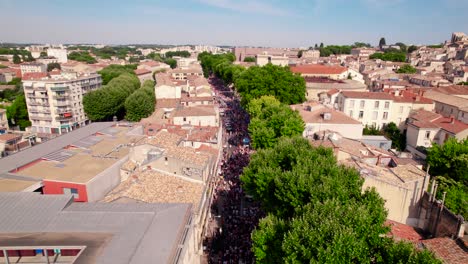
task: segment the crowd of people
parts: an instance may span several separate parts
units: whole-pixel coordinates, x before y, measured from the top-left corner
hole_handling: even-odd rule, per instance
[[[215,229],[214,233],[207,243],[209,258],[209,263],[231,264],[238,263],[253,263],[253,254],[251,250],[251,235],[252,231],[258,223],[261,213],[258,204],[247,198],[241,187],[240,175],[241,175],[244,167],[248,165],[251,152],[248,132],[249,116],[242,108],[238,97],[227,87],[223,85],[221,81],[211,78],[211,82],[215,89],[219,105],[223,113],[222,119],[224,127],[225,142],[222,160],[218,171],[219,175],[216,179],[212,208],[212,215],[219,225]]]

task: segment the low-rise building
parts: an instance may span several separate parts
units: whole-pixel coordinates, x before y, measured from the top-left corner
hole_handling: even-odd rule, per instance
[[[302,118],[305,124],[305,129],[302,137],[311,138],[317,137],[322,131],[333,131],[348,138],[355,139],[359,139],[362,137],[363,127],[362,123],[350,117],[343,113],[316,103],[304,103],[306,104],[291,105],[291,109],[298,111]]]
[[[191,67],[185,68],[178,68],[168,71],[169,75],[175,80],[185,80],[189,77],[187,76],[203,76],[203,72],[200,65],[192,65]]]
[[[60,134],[65,133],[89,123],[88,119],[84,112],[82,103],[83,95],[101,87],[102,81],[100,75],[96,74],[89,74],[63,73],[56,76],[41,76],[23,79],[23,85],[29,117],[32,124],[32,132]]]
[[[468,124],[465,124],[457,120],[453,117],[445,117],[439,114],[429,111],[423,110],[419,110],[412,113],[409,117],[406,134],[407,138],[407,146],[408,150],[415,152],[419,146],[426,148],[430,147],[434,143],[441,145],[450,138],[453,137],[459,140],[462,140],[468,137]]]
[[[355,118],[360,121],[365,125],[381,128],[387,124],[392,122],[401,128],[412,110],[421,109],[425,109],[430,111],[434,109],[434,104],[432,100],[425,98],[420,95],[409,93],[394,94],[371,92],[356,92],[346,91],[340,93],[336,98],[337,109],[343,112],[349,116]]]
[[[355,56],[361,59],[367,59],[373,54],[377,51],[376,50],[372,48],[353,48],[351,51],[351,55]]]
[[[301,74],[301,76],[306,77],[322,77],[337,80],[343,80],[348,78],[349,72],[347,68],[339,66],[330,66],[319,64],[308,64],[304,65],[291,66],[291,72]]]
[[[306,96],[307,100],[314,100],[325,101],[327,98],[327,93],[332,90],[345,91],[367,91],[367,86],[359,81],[344,79],[346,80],[336,80],[327,78],[319,77],[304,77],[306,84]]]
[[[289,58],[284,54],[280,56],[270,55],[266,52],[265,52],[261,54],[258,54],[255,56],[256,60],[256,65],[261,66],[263,66],[269,63],[279,66],[285,66],[289,65]]]
[[[135,69],[134,72],[142,84],[147,80],[153,80],[153,76],[151,71],[146,69]]]
[[[48,48],[47,51],[47,56],[54,57],[58,60],[59,63],[66,63],[68,62],[67,51],[65,48]]]
[[[172,123],[175,125],[181,125],[179,126],[187,125],[200,126],[204,126],[219,127],[219,115],[215,106],[211,105],[199,105],[197,106],[185,107],[180,109],[176,109],[172,115]]]
[[[155,89],[155,94],[157,101],[160,99],[179,99],[181,98],[182,86],[173,81],[169,75],[164,73],[160,73],[155,75],[156,82]]]
[[[441,87],[427,91],[424,95],[428,98],[432,99],[435,103],[435,111],[445,117],[449,117],[453,116],[458,120],[468,125],[468,86],[449,86],[447,87]]]
[[[20,65],[21,73],[23,75],[26,73],[43,73],[47,72],[47,65],[45,64],[34,62],[25,62]]]

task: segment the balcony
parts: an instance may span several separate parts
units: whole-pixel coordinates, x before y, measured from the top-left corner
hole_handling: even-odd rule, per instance
[[[30,115],[29,118],[33,120],[46,121],[52,121],[52,117],[48,116],[42,116],[34,115]]]
[[[57,107],[64,106],[71,106],[71,102],[65,101],[66,102],[58,101],[53,104]]]
[[[59,86],[55,87],[51,87],[51,90],[54,91],[69,91],[70,89],[69,87],[63,86]]]
[[[54,95],[53,98],[55,100],[63,100],[70,99],[70,96],[67,94],[63,94],[65,95]]]
[[[51,105],[47,102],[36,102],[32,101],[27,105],[34,106],[43,106],[48,107]]]
[[[57,116],[54,118],[58,121],[67,121],[72,119],[74,117],[71,115],[67,116],[61,115]]]

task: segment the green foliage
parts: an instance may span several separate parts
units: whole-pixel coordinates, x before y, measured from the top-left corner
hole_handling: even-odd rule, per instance
[[[435,48],[433,49],[437,48],[441,48],[445,45],[441,44],[437,44],[433,45],[429,45],[426,47],[431,48]]]
[[[18,64],[21,63],[21,59],[18,54],[14,54],[13,58],[13,62],[14,64]]]
[[[153,52],[149,54],[145,57],[148,59],[150,59],[161,62],[164,62],[164,60],[159,53],[155,53]]]
[[[121,118],[125,115],[125,111],[124,104],[126,99],[136,90],[141,86],[138,79],[133,73],[133,75],[125,73],[113,79],[105,86],[100,89],[87,93],[83,98],[83,102],[84,110],[90,120],[95,121],[112,120],[114,116]]]
[[[386,45],[386,41],[384,37],[382,37],[379,41],[379,47],[381,47],[385,45]]]
[[[412,45],[408,47],[407,52],[410,53],[411,53],[417,50],[419,48],[417,46],[413,45]]]
[[[387,137],[392,140],[392,148],[396,148],[397,150],[402,151],[406,149],[406,138],[405,134],[400,133],[400,131],[396,125],[395,123],[391,122],[384,128],[384,132]]]
[[[464,219],[468,219],[468,186],[460,182],[458,182],[452,179],[441,176],[437,176],[436,179],[439,185],[437,193],[437,199],[441,200],[444,192],[446,192],[445,205],[449,209],[456,214],[463,215]]]
[[[406,64],[402,66],[396,71],[396,73],[405,74],[415,74],[417,72],[416,68],[415,68],[409,64]]]
[[[164,63],[168,64],[171,68],[171,69],[175,69],[177,66],[177,62],[176,60],[171,58],[168,58],[164,60]]]
[[[298,112],[291,109],[288,105],[282,104],[273,96],[262,96],[261,98],[252,100],[247,107],[247,111],[250,113],[251,121],[248,128],[252,139],[252,147],[256,149],[263,148],[272,148],[280,137],[289,137],[299,135],[301,135],[304,130],[304,123]]]
[[[61,65],[58,63],[49,63],[47,66],[47,71],[49,72],[53,70],[53,69],[57,69],[59,70],[61,69]]]
[[[407,52],[407,47],[404,43],[398,42],[394,44],[400,47],[400,51],[403,52]]]
[[[43,58],[48,56],[47,53],[48,52],[43,51],[41,52],[40,53],[40,57],[42,57]]]
[[[354,48],[361,48],[363,47],[370,48],[372,47],[371,44],[362,42],[356,42],[351,46]]]
[[[406,54],[401,52],[387,52],[385,53],[375,53],[370,56],[370,59],[379,59],[385,61],[401,62],[405,62],[406,60]]]
[[[253,57],[245,57],[243,61],[246,62],[256,62],[256,59]]]
[[[335,55],[346,54],[351,54],[351,52],[352,46],[344,45],[345,46],[332,45],[324,47],[323,47],[321,43],[320,50],[320,56],[323,57],[328,57],[333,54]]]
[[[68,54],[68,59],[82,62],[86,62],[88,64],[92,64],[97,62],[97,60],[88,53],[90,52],[79,52],[75,51]]]
[[[9,67],[2,64],[0,64],[0,69],[8,68]]]
[[[102,76],[103,85],[107,85],[112,79],[117,77],[125,73],[134,75],[134,71],[137,67],[137,65],[133,64],[129,64],[131,65],[110,65],[104,68],[100,71],[97,72]]]
[[[231,53],[225,54],[220,54],[214,55],[207,52],[203,52],[198,55],[198,59],[201,63],[203,70],[204,75],[206,79],[210,74],[216,74],[220,78],[227,84],[231,84],[233,80],[230,80],[230,82],[227,82],[223,75],[224,75],[225,68],[232,66],[232,62],[236,61],[235,55]]]
[[[381,130],[374,126],[369,126],[366,124],[363,129],[363,135],[381,135],[383,134]]]
[[[6,112],[9,124],[12,126],[16,125],[20,126],[20,129],[23,130],[27,127],[31,126],[31,122],[29,120],[27,108],[26,104],[26,100],[24,94],[21,94],[17,96],[12,105],[7,108],[7,112]],[[13,125],[12,120],[14,120],[14,124]]]
[[[168,51],[170,52],[166,52],[165,57],[167,58],[171,58],[175,56],[188,58],[189,57],[191,56],[190,52],[186,51]]]
[[[459,141],[455,138],[450,138],[441,146],[434,143],[431,148],[428,149],[428,153],[426,161],[430,167],[430,174],[433,176],[443,176],[447,178],[452,179],[465,185],[468,185],[468,139],[464,139]]]
[[[457,84],[459,85],[468,85],[468,82],[461,82],[459,83]]]
[[[125,102],[125,106],[126,114],[125,118],[130,121],[139,121],[143,118],[150,116],[154,111],[156,102],[155,98],[154,87],[155,84],[154,81],[146,80],[142,87],[128,97]]]
[[[422,250],[417,250],[413,244],[402,242],[393,242],[389,240],[384,243],[380,252],[381,256],[376,259],[375,263],[380,263],[384,264],[389,263],[427,264],[442,264],[442,262],[435,257],[434,254],[426,249]]]
[[[292,73],[288,67],[284,67],[268,64],[262,67],[253,66],[244,71],[234,82],[236,90],[241,94],[243,106],[245,105],[253,99],[266,95],[271,95],[276,97],[281,102],[287,104],[297,104],[305,101],[305,80],[300,75]]]

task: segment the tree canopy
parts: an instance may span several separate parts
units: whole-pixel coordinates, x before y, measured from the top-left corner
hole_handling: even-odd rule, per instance
[[[335,55],[346,54],[351,54],[351,49],[354,47],[346,45],[341,46],[337,45],[328,45],[330,46],[323,47],[321,46],[319,50],[320,52],[320,56],[323,57],[328,57],[333,54]]]
[[[384,37],[382,37],[379,41],[379,47],[382,48],[382,46],[386,45],[386,41]]]
[[[404,151],[406,148],[406,135],[401,133],[399,129],[395,123],[394,122],[390,122],[385,126],[383,130],[385,135],[390,139],[392,140],[392,148],[395,148],[400,151]]]
[[[253,57],[245,57],[243,61],[246,62],[256,62],[256,59]]]
[[[88,53],[90,52],[83,52],[85,51],[79,52],[75,51],[68,54],[68,59],[82,62],[86,62],[88,64],[92,64],[97,62],[97,60]]]
[[[408,47],[407,52],[410,53],[411,53],[417,50],[419,48],[417,46],[413,45],[412,45]]]
[[[416,68],[415,68],[409,64],[406,64],[402,66],[397,70],[396,69],[396,73],[409,74],[415,74],[417,72]]]
[[[55,69],[61,70],[61,65],[58,63],[49,63],[47,66],[47,71],[49,72]]]
[[[125,73],[132,75],[135,75],[134,71],[137,67],[137,65],[133,64],[129,64],[131,65],[110,65],[106,67],[99,71],[98,72],[101,76],[103,83],[103,85],[107,85],[112,79],[117,77]]]
[[[263,148],[269,148],[275,145],[279,138],[301,135],[304,130],[305,125],[301,117],[297,111],[293,111],[288,105],[282,103],[273,96],[262,96],[261,98],[251,100],[247,107],[247,110],[250,115],[251,119],[248,129],[252,140],[252,147],[256,149]]]
[[[143,118],[150,116],[154,112],[156,100],[155,98],[155,94],[154,90],[155,82],[150,80],[146,80],[143,84],[141,88],[137,90],[132,94],[125,100],[125,106],[126,114],[125,118],[130,121],[139,121]]]
[[[125,73],[113,79],[105,86],[97,90],[84,94],[83,101],[84,110],[90,120],[97,121],[112,120],[114,116],[122,119],[125,115],[125,111],[124,104],[126,99],[136,90],[141,86],[137,76]]]
[[[186,51],[168,51],[170,52],[166,52],[165,55],[166,58],[171,58],[175,56],[188,58],[189,57],[191,56],[190,52]]]
[[[434,143],[431,148],[428,149],[427,162],[430,167],[430,174],[434,176],[444,176],[467,185],[468,185],[468,139],[464,139],[459,141],[455,138],[449,138],[442,146]]]
[[[379,59],[385,61],[401,62],[405,62],[406,60],[406,54],[401,52],[387,52],[383,53],[376,53],[372,54],[369,58],[372,59]]]
[[[8,107],[7,108],[7,112],[6,112],[8,120],[10,126],[18,125],[19,126],[21,130],[23,130],[27,127],[31,126],[31,122],[29,120],[27,108],[26,104],[26,100],[24,94],[19,94],[15,99],[12,105]]]
[[[262,67],[253,66],[242,72],[235,81],[234,85],[237,91],[241,94],[243,106],[253,99],[266,95],[271,95],[276,97],[281,102],[287,104],[297,104],[305,101],[305,80],[300,75],[292,73],[288,67],[284,67],[268,64]]]

